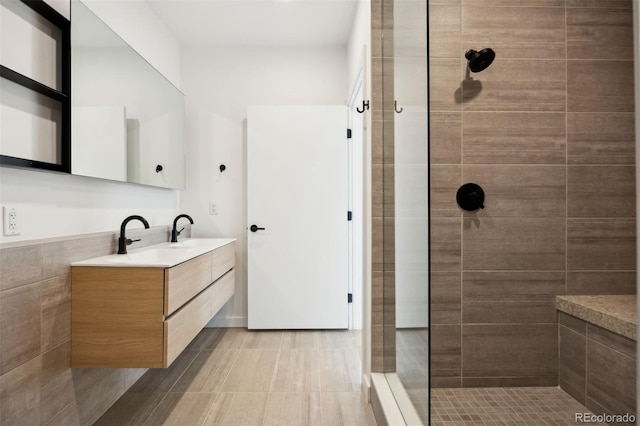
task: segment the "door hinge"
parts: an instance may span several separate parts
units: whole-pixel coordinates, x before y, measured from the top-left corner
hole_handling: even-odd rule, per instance
[[[353,303],[353,297],[352,293],[348,293],[348,303]]]
[[[348,211],[347,218],[348,221],[352,221],[352,211]]]
[[[352,138],[352,131],[351,129],[347,129],[347,137],[348,139]]]

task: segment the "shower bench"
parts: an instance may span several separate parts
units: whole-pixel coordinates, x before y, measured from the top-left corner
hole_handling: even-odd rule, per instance
[[[556,308],[558,312],[559,378],[559,387],[568,393],[594,413],[615,415],[636,414],[636,332],[637,320],[635,295],[579,295],[575,296],[557,296],[556,301]]]

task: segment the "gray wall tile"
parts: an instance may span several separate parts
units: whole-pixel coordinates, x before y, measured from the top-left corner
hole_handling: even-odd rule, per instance
[[[0,252],[0,291],[7,290],[42,280],[42,272],[43,266],[42,253],[42,249],[40,245],[1,249]]]
[[[4,374],[41,354],[41,283],[36,283],[8,290],[0,293],[0,374]]]

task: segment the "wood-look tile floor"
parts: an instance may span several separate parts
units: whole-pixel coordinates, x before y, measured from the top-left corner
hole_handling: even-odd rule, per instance
[[[361,367],[357,340],[350,331],[251,331],[241,328],[218,329],[208,328],[203,330],[168,369],[152,369],[145,373],[95,424],[100,426],[149,425],[174,425],[187,426],[210,425],[290,425],[294,426],[315,425],[376,425],[373,413],[361,390]]]

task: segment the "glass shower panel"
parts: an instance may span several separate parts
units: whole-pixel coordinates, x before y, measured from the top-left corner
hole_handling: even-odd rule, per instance
[[[427,17],[427,0],[394,0],[394,89],[396,102],[394,119],[395,227],[395,263],[396,325],[396,365],[397,373],[423,423],[428,425],[428,357],[429,297],[428,192],[428,130]]]

